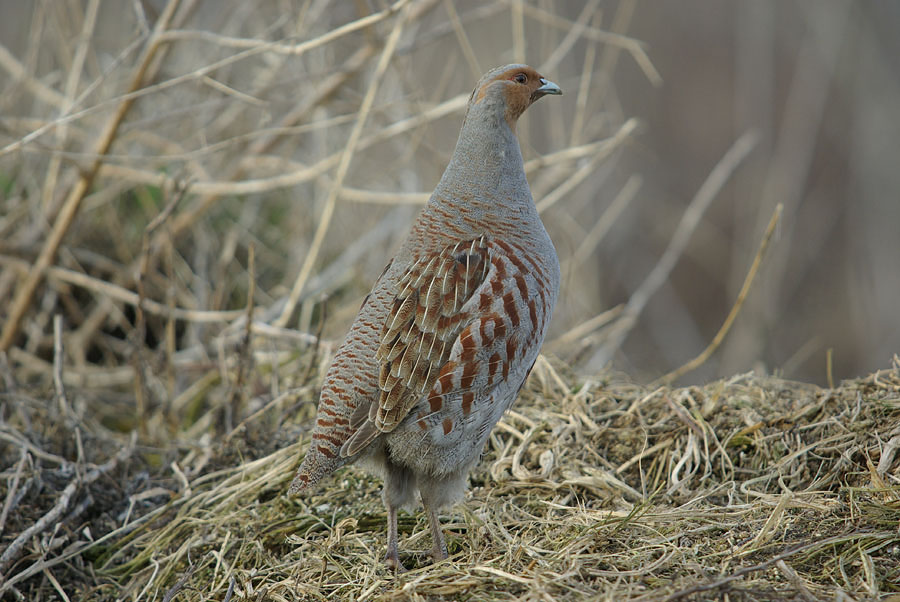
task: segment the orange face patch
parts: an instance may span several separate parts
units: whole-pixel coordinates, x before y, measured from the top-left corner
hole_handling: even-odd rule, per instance
[[[478,104],[485,99],[489,86],[499,81],[510,81],[516,83],[516,87],[510,87],[505,90],[507,103],[512,109],[514,102],[518,111],[515,115],[516,119],[528,107],[531,101],[531,94],[540,86],[541,75],[529,67],[518,67],[501,73],[491,80],[482,85],[475,93],[474,104]]]

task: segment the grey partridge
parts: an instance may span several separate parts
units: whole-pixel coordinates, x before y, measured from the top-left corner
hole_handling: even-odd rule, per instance
[[[397,510],[413,503],[416,489],[429,516],[435,561],[447,558],[447,549],[437,512],[463,497],[469,470],[476,464],[492,428],[516,398],[539,353],[558,294],[560,270],[556,251],[539,217],[525,175],[516,129],[517,120],[532,103],[546,94],[561,94],[560,88],[526,65],[508,65],[486,72],[471,94],[455,151],[441,179],[400,250],[388,264],[363,303],[345,341],[338,350],[323,382],[311,445],[290,487],[291,494],[305,490],[342,465],[358,461],[384,478],[383,501],[387,510],[387,566],[402,570],[398,555]]]

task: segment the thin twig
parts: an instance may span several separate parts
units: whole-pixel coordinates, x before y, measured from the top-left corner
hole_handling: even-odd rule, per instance
[[[54,336],[54,342],[53,380],[56,393],[57,401],[62,416],[71,417],[71,410],[66,395],[63,379],[63,373],[64,353],[62,340],[63,318],[61,314],[55,314],[53,322]]]
[[[833,348],[829,348],[826,353],[826,378],[829,388],[832,389],[834,388],[833,366]],[[781,207],[780,203],[777,207]]]
[[[69,113],[74,103],[75,97],[84,67],[84,63],[93,31],[96,24],[99,5],[99,0],[91,0],[87,5],[83,19],[82,29],[79,36],[72,63],[68,68],[68,74],[65,87],[65,103],[62,109],[62,114]],[[45,211],[51,206],[55,192],[63,157],[55,153],[51,158],[44,177],[44,184],[41,189],[41,205]],[[63,124],[56,130],[56,145],[59,149],[64,147],[68,134],[68,124]]]
[[[155,255],[151,250],[151,234],[168,221],[180,200],[184,197],[187,188],[183,180],[175,180],[179,184],[172,192],[170,200],[163,209],[144,229],[139,260],[139,269],[136,283],[137,293],[137,302],[135,306],[135,324],[132,339],[133,350],[132,355],[133,368],[136,376],[134,383],[136,400],[138,423],[143,432],[146,427],[145,419],[149,397],[149,390],[144,355],[146,336],[146,321],[144,311],[146,296],[145,284],[150,268],[151,256]],[[171,238],[167,242],[171,246]]]
[[[0,377],[2,377],[2,382],[6,391],[11,392],[15,391],[17,387],[16,381],[11,369],[10,368],[6,351],[0,351]]]
[[[807,602],[815,602],[819,599],[809,590],[804,581],[797,573],[797,572],[780,558],[775,564],[777,568],[782,574],[794,587],[799,593],[801,598]]]
[[[13,506],[13,502],[15,499],[22,473],[25,465],[29,457],[27,449],[23,446],[20,450],[20,459],[16,466],[15,472],[13,476],[11,484],[9,484],[7,493],[0,516],[0,536],[3,533],[7,517]]]
[[[222,602],[231,602],[231,601],[236,583],[236,579],[234,575],[232,575],[229,580],[229,585],[227,589],[226,594]]]
[[[107,122],[92,153],[97,157],[86,171],[82,172],[77,182],[70,192],[36,261],[28,276],[18,289],[9,310],[5,326],[0,334],[0,350],[5,351],[11,346],[21,326],[21,322],[31,303],[31,299],[53,260],[64,237],[74,220],[82,201],[88,192],[101,164],[103,155],[108,151],[126,114],[133,103],[133,98],[126,97],[117,107],[113,115]],[[159,34],[168,26],[180,0],[170,0],[157,21],[154,31],[140,60],[132,76],[128,89],[132,91],[137,90],[142,84],[156,55],[160,43]]]
[[[203,202],[176,217],[173,226],[173,234],[175,238],[191,226],[215,199],[222,195],[237,195],[260,194],[294,186],[321,178],[338,164],[342,155],[339,151],[309,166],[300,167],[290,172],[274,176],[236,181],[228,180],[197,180],[190,184],[190,193],[205,195]],[[578,146],[569,147],[525,162],[526,174],[557,164],[575,161],[583,157],[598,154],[607,155],[626,139],[641,122],[635,118],[630,118],[609,138]],[[431,108],[418,115],[402,119],[359,141],[357,152],[464,109],[469,95],[458,95]],[[170,176],[156,171],[121,165],[103,165],[100,169],[100,176],[121,180],[134,184],[144,184],[165,189],[173,188],[177,181]],[[420,204],[426,201],[431,193],[385,192],[362,190],[341,186],[339,193],[340,199],[367,203]],[[280,132],[291,133],[289,129]]]
[[[370,44],[360,48],[341,65],[328,77],[317,86],[315,94],[283,117],[275,130],[271,132],[267,132],[250,145],[245,156],[255,157],[266,152],[285,136],[291,134],[291,126],[302,121],[305,116],[329,97],[364,66],[374,51]],[[205,186],[203,182],[192,183],[191,192],[201,196],[192,206],[175,218],[172,230],[173,237],[177,238],[189,230],[200,218],[222,195],[233,194],[230,187],[239,185],[249,182],[259,187],[262,180],[242,180],[246,169],[246,163],[241,161],[228,177],[229,182],[205,182],[213,186]],[[289,175],[297,180],[283,185],[288,186],[314,179],[318,174],[311,173],[307,170],[301,169]],[[324,167],[323,161],[318,163],[323,173],[337,163],[336,162]],[[158,178],[158,174],[150,174],[150,178]],[[284,179],[278,179],[277,184],[283,183]]]
[[[469,66],[473,78],[477,81],[482,76],[483,72],[478,62],[476,54],[469,40],[452,0],[444,0],[444,7],[447,12],[454,30],[457,40]]]
[[[526,43],[524,21],[523,0],[511,0],[510,10],[512,21],[513,55],[515,63],[525,63],[526,59]]]
[[[9,74],[10,80],[20,82],[33,94],[36,99],[55,107],[62,108],[66,101],[64,96],[54,89],[49,87],[41,81],[30,74],[26,68],[4,45],[0,44],[0,68],[4,69]]]
[[[577,265],[584,263],[611,229],[626,208],[631,202],[641,187],[643,182],[642,177],[633,174],[628,180],[585,237],[573,255],[572,261]]]
[[[623,35],[602,30],[589,26],[585,26],[581,34],[584,38],[618,46],[630,53],[647,78],[653,85],[658,86],[662,84],[662,78],[648,57],[641,42]],[[523,2],[523,8],[526,13],[544,23],[568,32],[577,25],[570,20],[549,12],[542,8]]]
[[[43,531],[58,520],[67,509],[73,497],[81,487],[92,483],[115,468],[119,462],[126,460],[133,453],[135,437],[132,437],[131,443],[122,449],[112,458],[105,463],[91,470],[82,476],[77,475],[65,488],[61,493],[55,505],[32,525],[20,533],[0,556],[0,594],[4,593],[9,579],[6,575],[6,571],[13,561],[17,559],[23,548],[32,537]]]
[[[0,156],[16,152],[51,129],[66,123],[83,118],[92,113],[104,110],[109,104],[116,102],[129,104],[141,97],[160,92],[190,81],[203,80],[208,74],[261,53],[266,52],[273,46],[277,51],[277,43],[254,44],[249,49],[204,66],[189,73],[169,79],[153,85],[142,88],[133,87],[127,92],[114,99],[106,100],[84,110],[61,117],[48,123],[20,139],[0,149]],[[361,29],[369,27],[395,13],[401,6],[406,4],[409,0],[399,0],[395,4],[380,12],[332,30],[317,38],[306,41],[292,48],[291,54],[298,55]],[[163,30],[172,21],[167,9],[159,18],[147,47],[154,50],[165,45],[170,41]],[[176,4],[181,0],[169,0]],[[97,155],[106,154],[98,151]]]
[[[325,206],[303,264],[290,293],[284,310],[275,322],[276,326],[285,327],[294,311],[315,263],[333,214],[340,189],[348,172],[350,164],[359,143],[364,125],[372,107],[377,90],[389,65],[409,13],[409,4],[404,3],[402,12],[398,17],[388,38],[373,74],[366,94],[360,106],[358,118],[341,155],[333,183],[325,202]]]
[[[170,588],[166,592],[163,597],[163,602],[171,602],[185,586],[196,569],[195,565],[190,565],[184,575]]]
[[[686,209],[666,250],[651,272],[629,299],[622,316],[610,335],[610,339],[601,349],[597,351],[590,362],[595,365],[605,366],[622,344],[635,325],[646,304],[666,280],[686,247],[703,214],[731,175],[756,145],[758,138],[755,132],[745,132],[730,148],[711,172]]]
[[[773,234],[782,214],[783,205],[778,203],[764,234],[759,247],[736,300],[729,313],[716,335],[707,347],[693,359],[676,369],[659,378],[652,386],[664,383],[669,383],[694,370],[706,362],[709,358],[719,347],[730,330],[748,295],[754,279],[760,267]]]
[[[595,316],[579,324],[546,345],[552,349],[561,347],[572,344],[577,340],[586,336],[595,330],[618,318],[623,308],[623,305],[618,305]]]
[[[596,143],[568,149],[555,153],[556,157],[549,158],[545,157],[542,165],[546,166],[551,161],[556,161],[563,157],[567,158],[577,153],[580,154],[583,147],[590,147],[594,154],[589,163],[581,167],[571,176],[567,178],[554,190],[548,194],[537,203],[538,212],[544,212],[557,202],[592,173],[599,161],[607,157],[621,146],[634,132],[641,123],[637,118],[631,118],[624,122],[612,136]],[[526,174],[528,171],[528,164],[526,164]]]
[[[247,374],[252,370],[252,356],[251,347],[253,328],[253,316],[256,281],[255,262],[255,246],[251,243],[248,248],[248,289],[244,329],[238,348],[238,360],[237,375],[228,401],[225,406],[226,411],[224,424],[225,432],[233,431],[233,424],[239,415],[239,407]]]
[[[596,57],[598,42],[589,40],[586,45],[581,74],[579,78],[579,87],[576,96],[576,107],[569,138],[569,147],[580,144],[585,134],[584,125],[589,112],[587,102],[591,91],[595,89],[594,80],[594,62]],[[594,26],[599,25],[602,13],[598,12],[593,15],[592,22]],[[608,78],[609,72],[604,72]]]
[[[308,365],[301,383],[309,383],[314,369],[317,363],[320,349],[320,342],[328,316],[327,305],[327,296],[323,296],[320,303],[321,312],[318,326]]]
[[[796,546],[765,561],[755,565],[744,567],[725,577],[708,583],[695,585],[672,594],[664,598],[664,602],[673,602],[698,593],[714,590],[754,572],[762,571],[782,560],[803,552],[814,549],[846,541],[853,536],[839,535],[813,541],[807,544]],[[872,534],[866,533],[859,536],[868,536]]]
[[[188,322],[206,323],[229,322],[239,317],[244,313],[244,309],[232,310],[197,310],[178,307],[169,307],[151,299],[140,299],[136,293],[110,282],[62,267],[52,266],[47,269],[48,278],[80,287],[119,302],[136,307],[140,302],[147,313],[166,318],[181,320]],[[5,265],[25,274],[30,268],[24,260],[0,254],[0,265]]]
[[[571,49],[578,40],[582,38],[586,30],[589,26],[588,23],[595,15],[599,0],[591,0],[585,3],[576,20],[568,31],[563,39],[557,46],[550,55],[539,67],[539,71],[545,72],[550,71],[555,69],[563,58]]]

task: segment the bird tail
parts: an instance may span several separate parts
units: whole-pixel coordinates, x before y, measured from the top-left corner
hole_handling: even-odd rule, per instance
[[[331,473],[344,464],[346,460],[331,452],[328,448],[318,445],[314,438],[304,459],[297,471],[289,489],[289,494],[294,495],[308,492],[324,477]]]

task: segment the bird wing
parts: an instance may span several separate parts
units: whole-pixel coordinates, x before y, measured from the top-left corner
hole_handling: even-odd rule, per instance
[[[392,431],[399,424],[422,397],[429,393],[447,367],[452,351],[478,311],[481,298],[475,292],[490,286],[489,278],[492,251],[490,241],[483,237],[450,245],[439,252],[420,257],[404,272],[397,284],[398,293],[382,329],[380,345],[375,356],[379,364],[378,395],[377,402],[360,405],[350,419],[350,428],[356,432],[343,444],[340,453],[342,457],[350,457],[359,452],[379,434]]]

